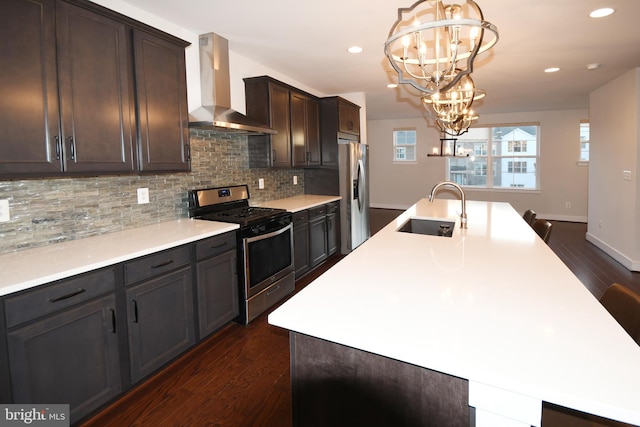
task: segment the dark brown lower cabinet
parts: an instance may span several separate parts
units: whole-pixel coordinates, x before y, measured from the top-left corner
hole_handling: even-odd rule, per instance
[[[293,213],[293,227],[294,249],[294,258],[295,276],[300,277],[310,270],[309,246],[309,237],[308,214],[308,210]]]
[[[0,297],[0,403],[43,404],[70,404],[72,424],[80,421],[196,344],[196,325],[200,326],[198,339],[209,335],[238,316],[239,304],[236,258],[236,232],[228,232],[107,267]]]
[[[474,412],[468,405],[468,381],[438,372],[298,333],[290,332],[291,358],[291,375],[293,398],[293,425],[298,427],[325,426],[405,426],[409,427],[428,426],[469,427]]]
[[[238,316],[239,312],[239,300],[235,245],[234,250],[197,262],[197,300],[199,327],[199,338],[201,339],[214,332],[221,327]]]
[[[189,266],[178,270],[132,286],[126,290],[129,335],[131,378],[134,383],[154,371],[184,351],[195,343],[194,332],[193,301],[191,267]]]
[[[115,316],[116,302],[115,294],[111,293],[100,298],[68,309],[17,328],[7,333],[8,350],[14,402],[21,403],[56,404],[70,404],[71,422],[76,421],[97,407],[107,402],[121,391],[121,384],[118,339]]]

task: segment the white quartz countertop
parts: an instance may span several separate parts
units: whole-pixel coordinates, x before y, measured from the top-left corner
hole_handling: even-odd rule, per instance
[[[240,227],[236,224],[189,219],[185,218],[151,225],[139,228],[54,244],[32,249],[0,255],[0,296],[27,289],[40,285],[125,261],[234,230]]]
[[[341,196],[311,195],[302,195],[263,202],[256,206],[284,209],[292,213],[308,209],[335,201],[340,200]]]
[[[505,203],[467,201],[468,229],[460,229],[460,200],[436,200],[433,204],[424,198],[269,315],[269,323],[297,332],[467,379],[473,382],[605,417],[640,425],[640,348],[511,206]],[[452,238],[395,232],[410,217],[456,219]]]

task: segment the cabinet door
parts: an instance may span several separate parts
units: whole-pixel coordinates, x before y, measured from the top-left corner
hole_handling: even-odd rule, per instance
[[[292,163],[291,158],[290,129],[290,113],[289,90],[273,84],[269,84],[270,108],[270,123],[272,128],[276,129],[278,133],[271,136],[271,166],[278,167],[291,167]]]
[[[135,30],[134,35],[134,54],[136,89],[137,94],[139,135],[138,148],[138,167],[141,172],[169,171],[190,171],[190,165],[188,135],[188,121],[184,49],[147,33]]]
[[[328,255],[332,255],[338,251],[338,246],[340,241],[339,226],[339,216],[335,213],[329,213],[326,218],[327,230],[327,251]]]
[[[125,172],[133,170],[133,104],[130,84],[131,78],[127,32],[124,24],[59,0],[57,15],[58,66],[63,140],[64,169],[68,172]]]
[[[306,97],[298,93],[292,92],[290,101],[291,103],[291,133],[293,166],[295,167],[307,165],[306,129]]]
[[[0,176],[60,173],[62,168],[60,148],[56,143],[60,134],[59,127],[59,113],[57,87],[55,33],[55,4],[53,0],[3,0],[0,16],[0,52],[2,52],[2,65],[0,69],[0,143],[2,150],[0,157]]]
[[[231,251],[197,263],[197,298],[199,322],[200,339],[210,334],[239,315],[239,292],[236,268],[236,251]]]
[[[296,277],[300,277],[309,270],[310,266],[309,257],[309,229],[308,222],[304,221],[305,222],[295,222],[293,231],[294,245],[294,264]]]
[[[326,219],[325,215],[309,221],[309,239],[310,267],[314,267],[327,258],[327,242]]]
[[[317,100],[311,99],[307,99],[306,106],[306,136],[307,162],[307,166],[319,166],[321,162],[320,120],[319,109],[319,104]]]
[[[319,114],[319,107],[316,101],[301,94],[291,92],[291,132],[293,155],[293,166],[316,166],[320,164]]]
[[[338,104],[338,109],[339,131],[355,135],[359,135],[360,131],[359,108],[353,105],[347,103],[339,99]]]
[[[194,328],[191,269],[187,267],[145,282],[126,290],[126,296],[128,307],[129,343],[130,349],[131,377],[134,382],[139,380],[165,364],[191,346],[194,342]]]
[[[121,388],[117,333],[115,319],[115,296],[111,294],[96,300],[83,304],[15,330],[7,334],[14,402],[23,403],[65,403],[70,404],[72,423],[106,402],[119,393]]]

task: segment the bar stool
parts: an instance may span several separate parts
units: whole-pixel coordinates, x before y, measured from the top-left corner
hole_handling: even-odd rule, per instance
[[[633,339],[640,345],[640,295],[623,285],[618,283],[613,283],[605,292],[600,299],[601,303]]]
[[[531,226],[536,219],[536,212],[530,209],[529,209],[525,211],[523,215],[523,219]]]
[[[532,226],[535,232],[542,238],[545,243],[548,243],[551,233],[552,229],[552,225],[550,222],[543,219],[536,219]]]

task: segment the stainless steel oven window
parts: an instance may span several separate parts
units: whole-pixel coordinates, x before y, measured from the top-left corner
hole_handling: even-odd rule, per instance
[[[247,296],[251,296],[262,289],[290,272],[293,268],[293,241],[292,224],[289,224],[282,229],[269,233],[244,239],[244,249],[245,281]]]

